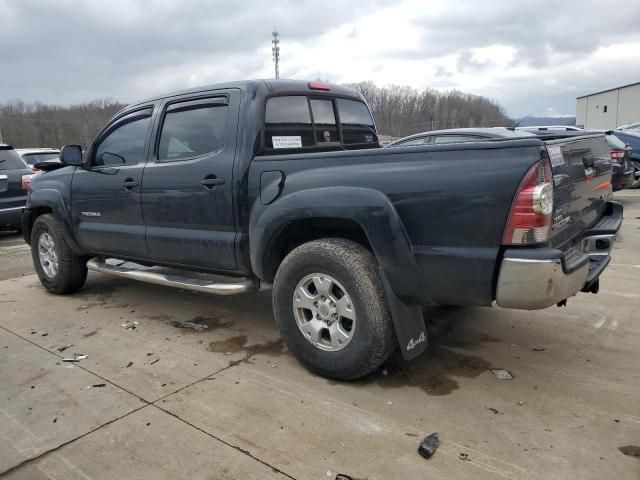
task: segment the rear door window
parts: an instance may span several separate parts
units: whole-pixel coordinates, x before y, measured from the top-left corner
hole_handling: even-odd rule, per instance
[[[158,160],[176,160],[203,155],[220,150],[224,144],[227,121],[228,105],[227,98],[213,98],[176,103],[167,107],[159,142],[158,155]]]
[[[311,147],[315,145],[308,101],[306,96],[283,96],[270,98],[267,102],[265,116],[265,146],[269,149],[281,149]]]
[[[363,102],[339,98],[336,101],[342,130],[343,142],[345,145],[372,144],[377,144],[378,140],[374,125],[373,119],[367,107]]]
[[[27,168],[25,164],[20,157],[14,150],[10,149],[0,149],[0,171],[5,170],[12,170],[25,169]]]
[[[29,165],[34,165],[41,162],[55,160],[59,160],[59,152],[52,153],[37,153],[23,154],[22,157]]]

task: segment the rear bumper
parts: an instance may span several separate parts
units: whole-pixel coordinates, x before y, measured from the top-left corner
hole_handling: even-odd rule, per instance
[[[585,231],[575,246],[565,251],[551,248],[512,248],[505,251],[500,268],[496,290],[496,304],[505,308],[533,310],[546,308],[562,301],[582,291],[597,291],[597,280],[610,261],[610,254],[622,221],[622,205],[615,202],[609,202],[607,212],[596,225]]]

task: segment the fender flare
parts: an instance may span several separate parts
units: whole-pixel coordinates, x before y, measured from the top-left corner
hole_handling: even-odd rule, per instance
[[[273,246],[273,242],[284,228],[296,221],[315,218],[335,218],[353,220],[362,228],[381,268],[385,290],[389,301],[396,332],[404,357],[408,359],[419,355],[426,347],[426,332],[421,305],[429,303],[415,259],[412,246],[400,217],[388,197],[379,191],[357,187],[325,187],[297,191],[281,197],[269,205],[260,205],[259,200],[254,203],[249,225],[250,255],[252,269],[259,278],[269,281],[264,260]]]
[[[31,192],[29,201],[23,213],[23,234],[26,242],[30,245],[30,240],[32,227],[37,217],[34,217],[33,211],[43,207],[51,210],[53,216],[60,222],[60,226],[64,232],[65,236],[65,240],[74,254],[79,255],[85,254],[71,234],[70,223],[70,216],[61,194],[57,190],[51,189],[39,189]]]

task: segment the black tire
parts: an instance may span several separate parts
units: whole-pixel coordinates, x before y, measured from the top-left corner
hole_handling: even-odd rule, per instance
[[[640,160],[632,160],[631,162],[633,169],[634,173],[634,177],[632,182],[629,188],[634,189],[640,188],[640,178],[636,176],[640,173]]]
[[[306,368],[322,376],[338,380],[352,380],[365,376],[379,367],[395,349],[397,343],[389,307],[385,294],[377,262],[372,253],[358,243],[349,240],[328,238],[305,243],[289,253],[278,268],[273,287],[273,305],[275,318],[282,336],[289,350]],[[299,283],[307,276],[314,273],[329,275],[343,286],[351,300],[356,318],[355,328],[347,345],[336,351],[324,351],[306,338],[297,322],[293,304],[294,293]]]
[[[65,294],[72,293],[80,289],[84,285],[87,276],[86,257],[77,256],[73,254],[66,241],[64,232],[55,218],[50,214],[45,214],[38,217],[33,226],[31,234],[31,249],[34,266],[37,274],[44,287],[51,292],[57,294]],[[58,270],[52,277],[46,274],[40,260],[38,251],[40,235],[47,233],[53,240],[58,260]]]

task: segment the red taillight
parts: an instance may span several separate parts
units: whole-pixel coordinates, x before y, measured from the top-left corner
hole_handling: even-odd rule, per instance
[[[551,166],[548,160],[542,160],[533,166],[524,177],[517,190],[509,215],[503,238],[503,245],[517,245],[539,243],[547,240],[552,217],[554,192]]]
[[[313,90],[317,90],[330,91],[330,85],[326,83],[314,81],[308,83],[308,88]]]
[[[625,150],[613,149],[610,152],[611,159],[613,162],[620,163],[622,162],[625,154]]]
[[[28,190],[31,183],[31,181],[32,175],[22,175],[21,180],[21,185],[22,189],[27,190]]]

